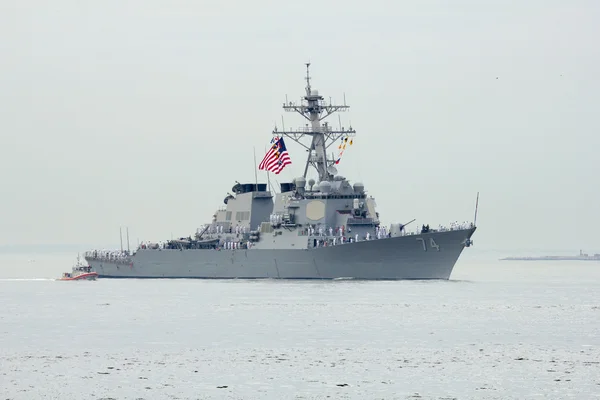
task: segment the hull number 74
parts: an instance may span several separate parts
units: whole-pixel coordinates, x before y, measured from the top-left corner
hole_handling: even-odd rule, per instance
[[[436,250],[436,251],[440,251],[440,249],[439,245],[435,242],[433,238],[429,238],[429,247]],[[419,237],[420,238],[416,238],[416,240],[421,242],[423,247],[424,252],[425,251],[428,251],[425,238]]]

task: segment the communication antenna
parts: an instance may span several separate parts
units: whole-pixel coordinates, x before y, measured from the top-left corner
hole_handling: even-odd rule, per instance
[[[473,225],[476,226],[476,220],[477,218],[478,206],[479,192],[477,192],[476,204],[475,208],[475,212]]]
[[[255,190],[258,190],[258,186],[257,171],[258,166],[256,162],[256,157],[255,146],[253,146],[254,160],[254,167],[255,181],[256,187],[255,185]]]
[[[311,90],[310,81],[310,77],[309,72],[310,62],[306,63],[305,62],[306,68],[306,76],[307,86],[306,91],[307,89],[307,95],[310,95],[310,88]]]

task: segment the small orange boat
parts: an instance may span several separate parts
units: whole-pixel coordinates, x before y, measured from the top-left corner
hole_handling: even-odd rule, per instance
[[[80,280],[96,280],[98,276],[98,273],[92,270],[90,266],[82,263],[80,258],[78,254],[78,256],[76,265],[72,267],[72,272],[65,272],[59,280],[65,281]]]

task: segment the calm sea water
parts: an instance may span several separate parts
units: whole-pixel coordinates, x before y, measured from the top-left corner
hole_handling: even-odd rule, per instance
[[[541,263],[498,262],[498,255],[467,249],[448,282],[267,281],[139,280],[99,280],[95,282],[60,282],[53,280],[74,263],[72,254],[0,255],[0,399],[378,399],[600,399],[600,263],[573,262]]]

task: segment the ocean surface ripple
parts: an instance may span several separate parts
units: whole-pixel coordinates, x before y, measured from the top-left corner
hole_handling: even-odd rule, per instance
[[[0,399],[326,399],[600,399],[600,266],[528,266],[478,262],[460,264],[451,281],[420,282],[308,281],[99,280],[95,282],[58,282],[45,273],[6,273],[9,264],[4,260],[0,274]]]

